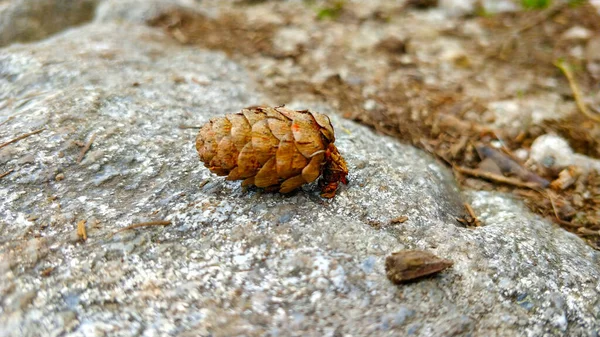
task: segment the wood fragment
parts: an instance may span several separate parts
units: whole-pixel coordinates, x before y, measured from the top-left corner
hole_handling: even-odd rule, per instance
[[[577,229],[578,234],[586,236],[600,236],[600,231],[596,230],[592,230],[588,228],[584,227],[581,227]]]
[[[14,171],[14,169],[11,169],[1,174],[0,175],[0,179],[1,179],[8,175]]]
[[[454,116],[446,114],[439,114],[437,118],[435,127],[442,129],[447,129],[462,133],[470,131],[487,134],[492,134],[496,132],[494,130],[480,125],[474,122],[465,121],[458,118]]]
[[[595,114],[590,111],[584,101],[583,96],[575,79],[571,68],[569,64],[563,60],[558,60],[553,64],[560,69],[567,79],[574,97],[577,106],[580,111],[587,117],[597,122],[600,122],[600,116]]]
[[[459,141],[454,144],[450,147],[449,151],[452,157],[452,158],[456,158],[459,153],[466,147],[469,139],[469,137],[465,135],[464,135],[460,137]]]
[[[554,199],[550,191],[545,191],[545,197],[546,196],[547,196],[551,203],[551,204],[556,220],[562,221],[559,216]],[[541,191],[539,192],[543,194],[544,194]]]
[[[472,218],[476,218],[476,216],[472,208],[469,204],[465,202],[464,205],[465,208],[469,214]]]
[[[187,44],[189,41],[188,37],[178,28],[174,28],[171,32],[173,37],[179,42],[182,44]]]
[[[579,168],[574,166],[570,166],[560,172],[558,178],[553,181],[550,186],[556,190],[563,190],[569,187],[575,183],[577,179],[582,173]]]
[[[197,126],[191,125],[181,124],[177,127],[180,129],[200,129],[203,127],[201,126]]]
[[[578,224],[568,221],[561,219],[558,213],[555,200],[556,196],[555,196],[553,191],[548,189],[533,189],[533,191],[517,190],[516,189],[515,193],[523,197],[533,199],[537,198],[535,197],[536,192],[540,194],[545,198],[547,198],[550,202],[555,219],[555,221],[564,226],[571,229],[575,229],[585,226],[582,224]]]
[[[82,239],[80,240],[85,241],[87,240],[86,221],[87,220],[82,220],[78,222],[77,227],[77,235]]]
[[[96,133],[93,133],[89,140],[86,144],[84,148],[83,147],[78,157],[77,161],[78,165],[83,159],[88,150],[91,148],[92,144],[96,137]]]
[[[50,267],[46,268],[40,272],[40,276],[44,277],[48,277],[54,271],[55,267]]]
[[[210,182],[210,179],[205,179],[199,183],[199,188],[201,188],[205,186],[206,184]]]
[[[507,177],[500,175],[476,169],[469,168],[455,165],[453,168],[457,172],[475,177],[488,180],[499,183],[530,189],[537,190],[541,187],[539,184],[531,182],[524,182],[518,179]]]
[[[111,236],[120,232],[121,232],[142,227],[157,226],[167,226],[171,224],[172,222],[168,220],[158,220],[160,221],[155,221],[139,223],[133,224],[126,227],[120,229],[112,234]]]
[[[481,226],[481,222],[480,221],[476,215],[470,204],[469,204],[465,202],[464,205],[464,206],[467,211],[470,218],[471,219],[466,219],[468,225],[477,227]]]
[[[45,129],[42,128],[28,133],[26,133],[10,140],[4,143],[0,144],[0,148],[2,148],[8,145],[16,142],[23,139],[28,137],[39,133],[45,130]]]
[[[391,224],[396,224],[403,223],[408,220],[408,217],[406,216],[400,216],[395,218],[390,221]]]
[[[200,80],[196,78],[192,77],[191,81],[199,85],[205,86],[210,84],[210,81],[204,80]]]
[[[396,252],[386,258],[385,267],[387,278],[394,283],[401,283],[437,273],[453,265],[451,260],[441,258],[427,251],[415,250],[405,250]]]

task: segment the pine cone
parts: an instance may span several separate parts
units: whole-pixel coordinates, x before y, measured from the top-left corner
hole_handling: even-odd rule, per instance
[[[305,111],[296,111],[283,107],[253,107],[245,109],[238,113],[212,119],[202,127],[196,139],[196,147],[201,160],[210,171],[221,176],[227,176],[227,180],[243,180],[242,186],[249,186],[253,185],[282,193],[289,193],[304,184],[312,182],[322,175],[319,185],[322,191],[321,196],[330,198],[335,195],[339,182],[347,183],[346,177],[348,173],[346,164],[334,144],[335,139],[333,127],[327,115]]]

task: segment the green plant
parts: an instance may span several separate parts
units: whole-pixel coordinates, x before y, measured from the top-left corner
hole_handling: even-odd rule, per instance
[[[329,6],[318,9],[317,14],[317,18],[320,20],[330,19],[334,19],[338,17],[343,9],[345,2],[346,1],[341,0],[340,1],[336,1],[334,2]]]
[[[573,7],[577,7],[577,6],[585,4],[588,1],[586,0],[569,0],[569,6]]]
[[[521,5],[523,8],[530,9],[543,9],[548,8],[551,4],[552,0],[521,0]]]

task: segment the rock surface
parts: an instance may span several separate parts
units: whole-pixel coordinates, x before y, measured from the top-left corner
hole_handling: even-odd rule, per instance
[[[81,24],[92,19],[96,5],[100,0],[11,0],[7,1],[0,1],[0,47],[15,42],[24,42],[38,40],[71,26]]]
[[[0,336],[126,336],[166,334],[188,336],[352,336],[375,335],[449,336],[596,336],[600,325],[600,256],[580,239],[531,214],[508,196],[484,192],[459,193],[450,172],[424,153],[335,116],[328,106],[289,101],[294,108],[306,107],[331,114],[338,135],[336,143],[349,163],[350,181],[331,202],[321,199],[314,185],[288,196],[242,190],[238,182],[225,182],[200,165],[193,145],[196,130],[179,128],[180,124],[198,126],[214,116],[269,101],[254,89],[245,70],[218,53],[180,46],[158,30],[120,20],[111,23],[110,7],[103,8],[103,19],[33,44],[8,46],[0,51],[0,143],[37,128],[45,130],[0,149],[0,172],[15,171],[0,179]],[[395,287],[385,278],[384,261],[388,254],[399,249],[425,249],[455,262],[452,268],[435,277]],[[475,229],[462,228],[454,219],[463,215],[462,200],[469,201],[485,225]],[[170,219],[171,225],[116,232],[132,223]],[[79,221],[86,220],[88,241],[82,242],[76,229]],[[79,164],[78,156],[94,134],[93,143]],[[404,215],[409,221],[391,225],[391,220]],[[140,7],[136,13],[152,13]]]

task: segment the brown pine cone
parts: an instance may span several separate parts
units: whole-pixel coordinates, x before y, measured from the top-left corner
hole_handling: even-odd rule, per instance
[[[335,139],[333,127],[327,115],[305,111],[296,111],[283,107],[253,107],[244,109],[239,113],[212,119],[201,128],[196,139],[196,147],[201,160],[210,171],[221,176],[227,176],[227,180],[243,180],[242,186],[255,186],[285,193],[291,192],[302,185],[316,180],[319,176],[323,176],[319,183],[323,197],[330,198],[335,195],[339,182],[347,183],[346,177],[348,173],[346,164],[334,144]]]

